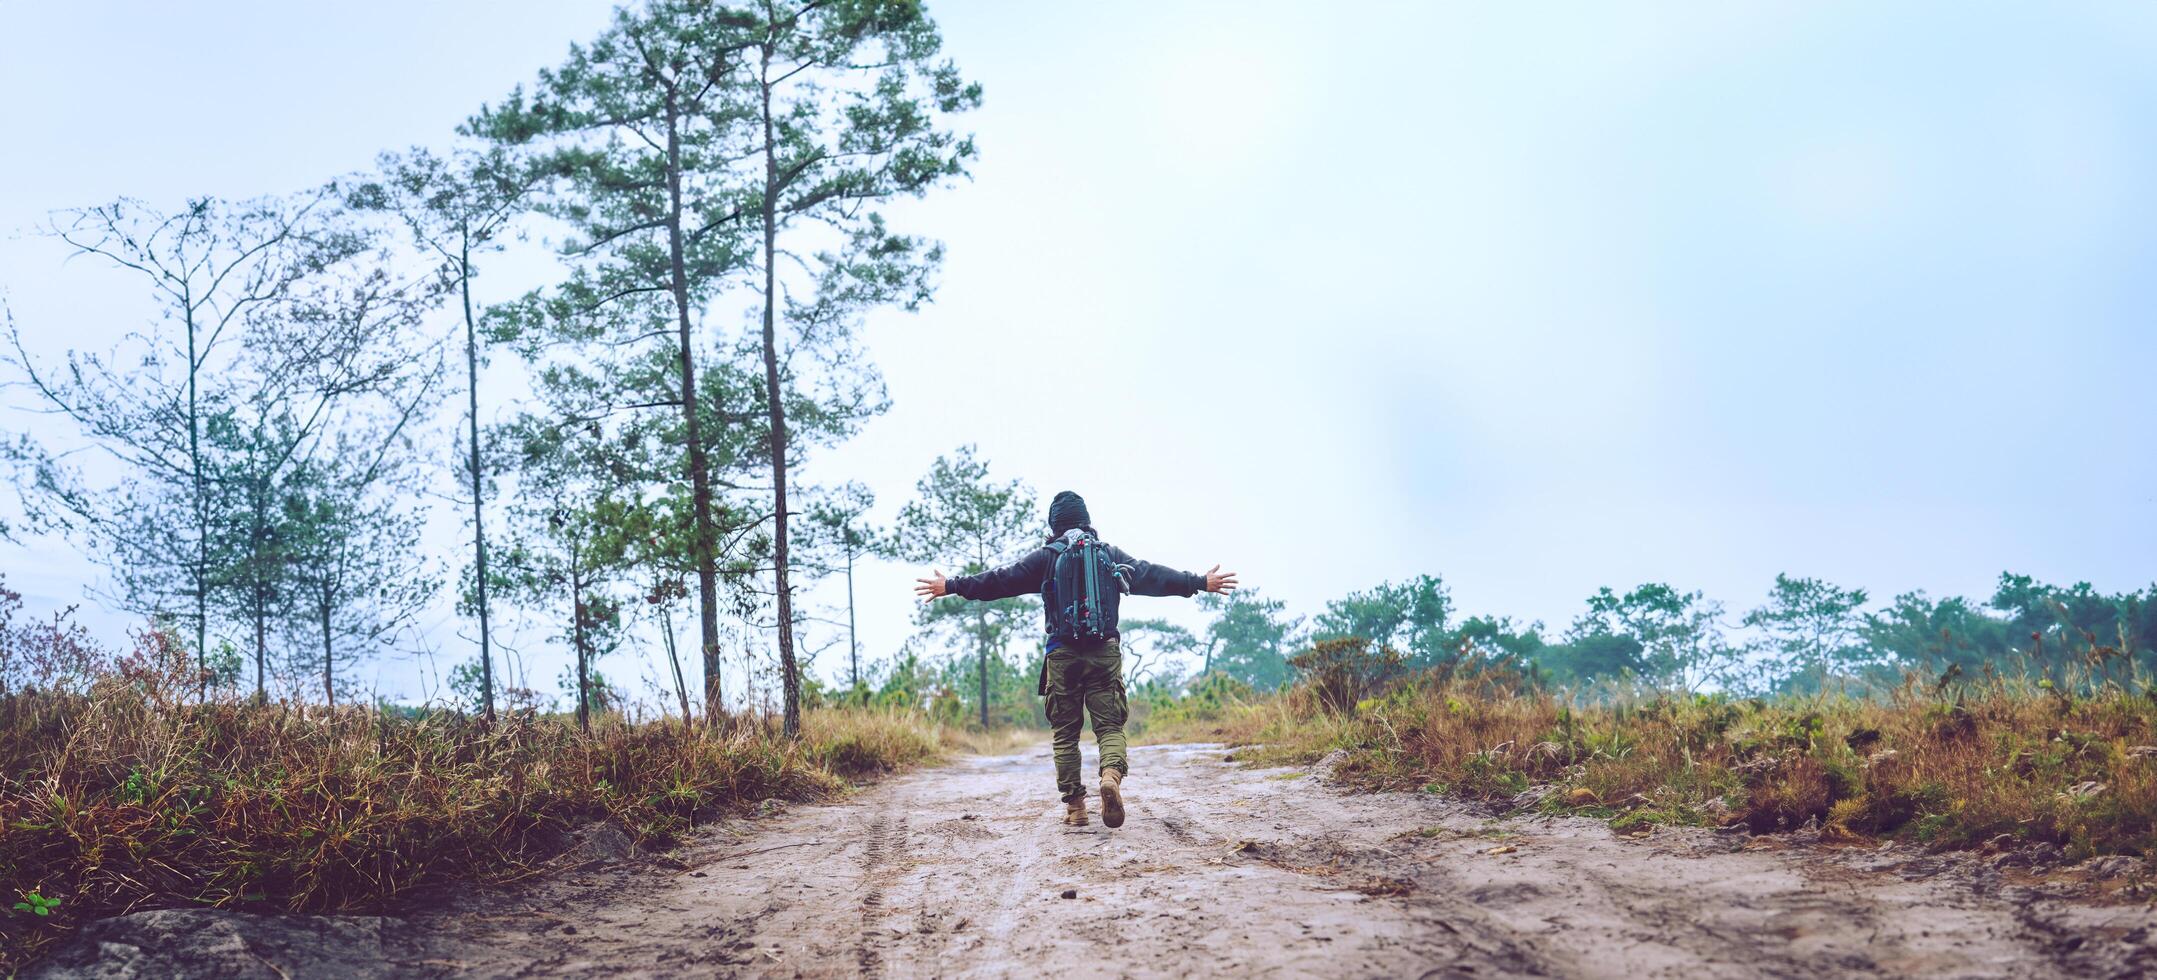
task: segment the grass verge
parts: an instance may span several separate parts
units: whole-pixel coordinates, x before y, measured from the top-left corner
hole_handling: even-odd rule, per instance
[[[687,828],[745,811],[765,799],[805,801],[829,797],[857,779],[928,759],[943,751],[944,730],[916,715],[875,709],[828,709],[808,713],[800,740],[781,739],[768,725],[603,724],[587,736],[555,718],[509,720],[489,730],[455,713],[403,717],[367,709],[190,702],[161,695],[139,682],[112,678],[89,695],[19,694],[0,699],[0,959],[0,976],[11,972],[77,921],[149,907],[191,905],[308,911],[388,908],[413,888],[453,878],[504,880],[527,873],[561,848],[567,829],[595,819],[613,819],[647,844],[662,845]]]
[[[2084,695],[1999,679],[1950,693],[1920,690],[1912,683],[1878,698],[1831,696],[1766,700],[1670,694],[1605,704],[1579,704],[1553,692],[1529,688],[1502,672],[1405,681],[1344,711],[1330,709],[1311,688],[1226,703],[1203,715],[1159,719],[1145,731],[1146,741],[1221,741],[1239,745],[1238,759],[1255,764],[1300,764],[1345,749],[1337,774],[1365,788],[1421,790],[1605,818],[1618,830],[1649,824],[1744,824],[1756,832],[1787,831],[1817,822],[1829,840],[1897,838],[1967,848],[1997,839],[2058,844],[2072,856],[2120,853],[2149,856],[2157,842],[2157,701],[2115,687]]]

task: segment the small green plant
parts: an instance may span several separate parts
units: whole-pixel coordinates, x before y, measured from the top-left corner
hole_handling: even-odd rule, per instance
[[[130,771],[120,790],[120,797],[123,801],[141,804],[149,802],[150,792],[149,782],[139,768]]]
[[[43,918],[50,915],[52,911],[61,905],[61,899],[44,897],[36,890],[23,893],[23,900],[13,904],[13,910],[27,912]]]

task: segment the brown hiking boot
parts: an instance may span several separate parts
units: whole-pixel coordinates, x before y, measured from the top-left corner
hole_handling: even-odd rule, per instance
[[[1120,770],[1106,769],[1100,773],[1100,793],[1102,800],[1102,813],[1103,823],[1110,828],[1117,828],[1123,824],[1125,815],[1120,789],[1120,784],[1123,774]]]
[[[1063,820],[1064,825],[1083,827],[1088,825],[1088,816],[1086,802],[1082,799],[1067,804],[1066,814]]]

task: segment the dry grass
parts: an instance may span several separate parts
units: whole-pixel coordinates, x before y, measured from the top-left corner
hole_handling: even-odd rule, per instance
[[[1043,743],[1047,738],[1047,733],[1040,729],[1017,727],[1001,727],[983,731],[975,728],[948,728],[943,731],[944,746],[952,750],[969,754],[991,756],[1011,754]]]
[[[415,887],[452,878],[505,879],[525,873],[562,847],[566,829],[596,819],[612,819],[647,843],[661,844],[685,829],[743,811],[768,798],[797,801],[829,797],[855,779],[938,755],[943,731],[913,715],[867,709],[812,711],[800,741],[785,741],[764,724],[685,728],[678,724],[603,724],[587,737],[559,719],[516,719],[488,729],[454,713],[403,718],[366,709],[193,702],[137,677],[102,680],[91,695],[22,694],[0,699],[0,974],[9,971],[76,920],[146,907],[188,905],[323,910],[386,907]],[[49,918],[3,909],[32,893],[61,903]]]
[[[1892,837],[1974,847],[2004,833],[2024,842],[2053,841],[2077,856],[2105,853],[2151,854],[2157,834],[2157,709],[2150,696],[2110,687],[2081,696],[2003,679],[1938,695],[1909,685],[1876,699],[1831,696],[1760,701],[1708,696],[1660,696],[1602,705],[1577,705],[1552,692],[1525,689],[1512,674],[1492,673],[1403,683],[1345,713],[1328,710],[1309,689],[1227,705],[1208,718],[1185,718],[1149,731],[1149,740],[1215,740],[1253,746],[1238,756],[1258,764],[1310,761],[1334,749],[1348,750],[1339,773],[1370,788],[1421,789],[1605,817],[1621,828],[1648,823],[1745,824],[1758,832],[1792,830],[1817,821],[1830,838]]]

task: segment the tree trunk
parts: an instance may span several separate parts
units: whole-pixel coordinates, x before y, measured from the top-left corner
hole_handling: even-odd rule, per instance
[[[573,565],[570,575],[573,603],[573,640],[575,648],[577,681],[577,695],[576,718],[580,731],[589,732],[588,666],[589,662],[585,632],[585,611],[582,596],[582,583],[581,574]]]
[[[459,271],[467,344],[469,431],[470,435],[469,460],[474,528],[475,579],[480,648],[483,717],[490,726],[495,720],[494,685],[490,646],[487,565],[482,506],[483,483],[477,389],[478,381],[476,326],[469,285],[471,270],[469,255],[469,230],[460,217],[460,246]],[[329,682],[326,665],[325,681],[326,689]]]
[[[667,135],[669,212],[667,222],[671,269],[671,288],[677,315],[682,410],[684,414],[692,502],[695,560],[698,582],[700,632],[707,719],[715,723],[723,712],[718,640],[717,543],[711,514],[712,492],[698,415],[682,223],[681,156],[675,93],[670,89],[668,99]]]
[[[771,45],[768,41],[761,50],[762,68],[760,79],[764,139],[765,183],[762,205],[764,276],[764,306],[762,322],[763,357],[770,428],[770,451],[773,480],[774,514],[774,570],[779,652],[783,675],[784,713],[783,732],[789,738],[798,737],[800,729],[800,678],[795,654],[790,590],[787,497],[787,433],[776,348],[776,197],[779,187],[770,80]]]
[[[854,587],[854,565],[855,555],[851,527],[844,532],[848,535],[846,576],[850,657],[850,690],[859,690],[860,682]]]
[[[332,653],[333,649],[331,620],[333,599],[329,593],[329,589],[326,585],[321,596],[320,611],[323,651],[323,679],[326,705],[334,708],[333,668]]]
[[[977,614],[978,673],[980,701],[980,720],[985,731],[989,725],[989,684],[987,674],[988,646],[987,616],[985,610]]]
[[[200,440],[201,431],[198,398],[198,382],[201,366],[197,350],[197,329],[194,316],[195,308],[191,295],[182,296],[188,352],[187,381],[187,411],[189,430],[189,454],[197,533],[197,558],[193,570],[198,666],[198,697],[206,700],[207,688],[211,673],[207,655],[206,631],[207,615],[207,573],[208,515]]]
[[[257,688],[255,699],[257,703],[266,703],[266,598],[260,594],[260,588],[258,584],[253,617],[255,630],[255,656],[257,671]]]
[[[675,635],[672,626],[670,613],[663,603],[660,607],[664,637],[685,726],[692,721],[691,708],[678,655]]]
[[[268,499],[267,475],[259,475],[251,482],[249,506],[249,567],[247,572],[255,643],[254,657],[257,669],[256,704],[266,703],[266,625],[269,614],[270,588],[267,577],[270,573]]]

